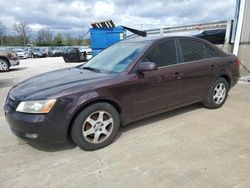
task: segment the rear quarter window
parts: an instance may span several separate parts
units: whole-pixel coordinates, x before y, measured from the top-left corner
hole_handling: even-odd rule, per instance
[[[205,53],[205,57],[208,58],[219,57],[220,55],[216,50],[207,44],[204,43]]]

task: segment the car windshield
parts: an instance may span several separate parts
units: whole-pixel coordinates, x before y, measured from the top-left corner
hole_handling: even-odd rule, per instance
[[[118,43],[110,47],[103,51],[99,54],[88,61],[88,62],[81,66],[82,69],[85,69],[94,70],[98,72],[109,73],[118,73],[124,71],[128,66],[131,63],[136,59],[145,47],[147,43],[127,43],[121,42],[123,43]]]

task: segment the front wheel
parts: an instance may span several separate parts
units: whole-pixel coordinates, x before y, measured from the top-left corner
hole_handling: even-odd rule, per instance
[[[9,66],[8,62],[7,62],[4,60],[0,59],[0,71],[6,72],[9,71]]]
[[[229,87],[227,82],[224,78],[220,78],[216,80],[210,89],[208,93],[204,102],[202,103],[208,108],[215,109],[220,107],[224,104],[226,100],[228,95]]]
[[[71,132],[71,136],[73,140],[78,146],[84,150],[94,150],[102,148],[110,144],[114,140],[118,133],[120,125],[120,121],[119,114],[113,106],[108,103],[102,103],[97,103],[89,106],[79,113],[74,122],[72,128]]]

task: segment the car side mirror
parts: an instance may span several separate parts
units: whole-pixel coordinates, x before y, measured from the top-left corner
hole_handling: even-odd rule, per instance
[[[157,65],[153,62],[141,62],[138,67],[137,69],[139,73],[140,72],[141,73],[149,71],[157,70]]]

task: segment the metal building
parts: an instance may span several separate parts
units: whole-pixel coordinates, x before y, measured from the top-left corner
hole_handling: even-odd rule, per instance
[[[235,21],[232,38],[234,42],[234,46],[233,51],[234,54],[239,56],[240,59],[242,64],[249,70],[250,70],[250,1],[248,0],[237,0],[236,5],[236,12],[234,21]],[[248,72],[245,68],[241,67],[241,75],[245,75],[249,73]]]

